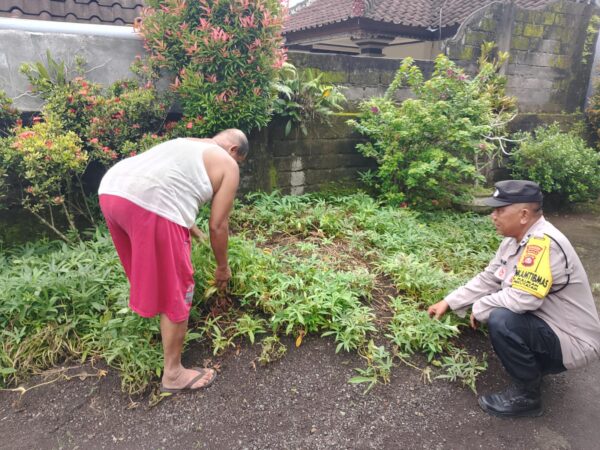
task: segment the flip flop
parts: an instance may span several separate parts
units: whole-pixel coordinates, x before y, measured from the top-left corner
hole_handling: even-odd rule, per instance
[[[191,369],[199,372],[199,374],[190,381],[187,385],[182,388],[166,388],[161,383],[160,392],[162,393],[177,394],[187,392],[192,392],[207,388],[214,382],[217,377],[217,372],[212,368],[213,376],[203,385],[197,388],[192,388],[193,385],[199,380],[204,377],[207,371],[212,369],[201,368],[195,367]]]

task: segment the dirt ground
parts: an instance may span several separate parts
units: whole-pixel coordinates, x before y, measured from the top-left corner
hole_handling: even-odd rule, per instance
[[[600,401],[599,364],[545,379],[544,392],[545,416],[534,419],[500,419],[491,417],[479,410],[474,393],[458,385],[435,379],[430,385],[422,382],[420,372],[403,365],[394,368],[391,382],[363,395],[364,386],[351,385],[346,381],[354,375],[353,368],[364,366],[358,355],[336,352],[333,343],[327,339],[306,338],[299,349],[287,340],[288,354],[282,360],[264,367],[254,364],[260,347],[245,346],[220,358],[221,372],[215,384],[206,391],[169,398],[151,408],[148,398],[133,400],[121,393],[117,374],[111,369],[106,377],[61,381],[38,387],[21,396],[11,392],[0,392],[0,448],[13,449],[278,449],[405,449],[467,449],[476,448],[519,449],[598,449],[600,440]],[[600,283],[600,216],[576,216],[549,217],[574,243],[593,283]],[[479,378],[478,389],[482,393],[503,387],[506,379],[498,360],[490,355],[488,371]],[[468,331],[463,339],[473,351],[492,353],[484,335]],[[201,346],[189,350],[185,356],[187,363],[196,365],[209,356]],[[72,373],[95,372],[90,366],[72,369]],[[38,378],[29,381],[28,386],[44,381]]]

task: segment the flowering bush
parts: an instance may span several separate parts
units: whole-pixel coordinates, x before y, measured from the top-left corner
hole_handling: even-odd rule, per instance
[[[79,75],[70,79],[64,74],[66,70],[48,55],[48,69],[39,63],[25,65],[20,69],[28,77],[34,92],[46,100],[42,113],[42,117],[61,124],[64,129],[74,132],[82,139],[84,146],[94,158],[106,165],[112,165],[113,161],[129,155],[131,151],[131,143],[135,143],[146,135],[162,134],[167,112],[167,98],[157,91],[152,81],[148,80],[143,86],[136,80],[125,80],[116,82],[107,89],[103,89],[100,85],[89,81],[81,76],[83,70],[79,69]]]
[[[286,58],[281,35],[284,13],[280,0],[198,0],[186,2],[179,0],[147,0],[149,7],[144,11],[141,32],[152,64],[175,74],[173,86],[179,96],[185,119],[176,131],[184,135],[211,135],[225,128],[236,127],[248,132],[255,127],[262,127],[268,123],[274,95],[270,85]]]
[[[495,73],[507,55],[501,55],[498,61],[488,63],[485,52],[479,72],[473,79],[442,54],[435,60],[435,69],[430,80],[424,82],[422,73],[411,58],[406,58],[384,97],[363,102],[360,106],[361,115],[358,121],[348,122],[362,134],[370,138],[370,142],[357,146],[365,156],[374,157],[379,166],[377,173],[367,173],[365,180],[378,188],[387,199],[397,204],[410,204],[425,208],[445,207],[466,200],[472,182],[480,178],[476,165],[478,158],[497,149],[496,142],[501,142],[503,129],[515,107],[514,100],[503,96],[503,80]],[[397,105],[393,100],[393,95],[397,89],[404,86],[410,88],[415,96]]]
[[[66,240],[65,235],[59,231],[59,226],[56,221],[59,216],[63,216],[71,230],[76,231],[73,210],[77,208],[73,194],[73,185],[83,173],[89,161],[89,155],[82,148],[82,142],[75,133],[63,129],[58,122],[39,122],[30,127],[16,127],[14,139],[5,139],[0,147],[0,156],[1,166],[15,177],[21,189],[23,206]]]
[[[165,138],[167,109],[165,97],[157,92],[151,78],[143,85],[134,80],[119,81],[106,89],[79,76],[71,77],[62,62],[57,62],[47,54],[47,66],[41,63],[27,64],[20,68],[30,81],[33,93],[39,95],[46,101],[39,116],[33,116],[33,127],[25,128],[18,122],[11,135],[1,142],[0,175],[0,192],[3,188],[4,173],[10,174],[11,188],[21,191],[22,204],[63,239],[69,239],[63,231],[66,226],[76,236],[76,219],[83,217],[93,224],[95,219],[87,197],[82,179],[89,164],[95,162],[109,167],[117,160],[145,150]]]

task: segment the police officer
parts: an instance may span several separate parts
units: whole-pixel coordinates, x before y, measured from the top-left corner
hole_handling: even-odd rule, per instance
[[[429,316],[439,319],[450,309],[463,317],[468,306],[472,306],[471,325],[475,329],[481,321],[487,323],[492,346],[513,382],[505,391],[480,396],[478,400],[482,409],[490,414],[500,416],[538,416],[543,413],[540,390],[543,375],[583,366],[600,356],[600,322],[586,273],[573,247],[564,235],[542,216],[542,194],[537,183],[521,180],[509,180],[496,183],[494,195],[484,201],[486,205],[494,208],[491,217],[498,233],[505,237],[491,262],[481,273],[428,309]]]

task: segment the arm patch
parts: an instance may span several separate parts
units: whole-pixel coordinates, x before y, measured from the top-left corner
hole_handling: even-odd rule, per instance
[[[516,271],[512,281],[512,287],[525,292],[531,294],[540,299],[546,297],[550,290],[553,281],[550,260],[550,248],[551,240],[549,236],[545,235],[542,237],[533,237],[529,239],[521,256],[517,265]]]

